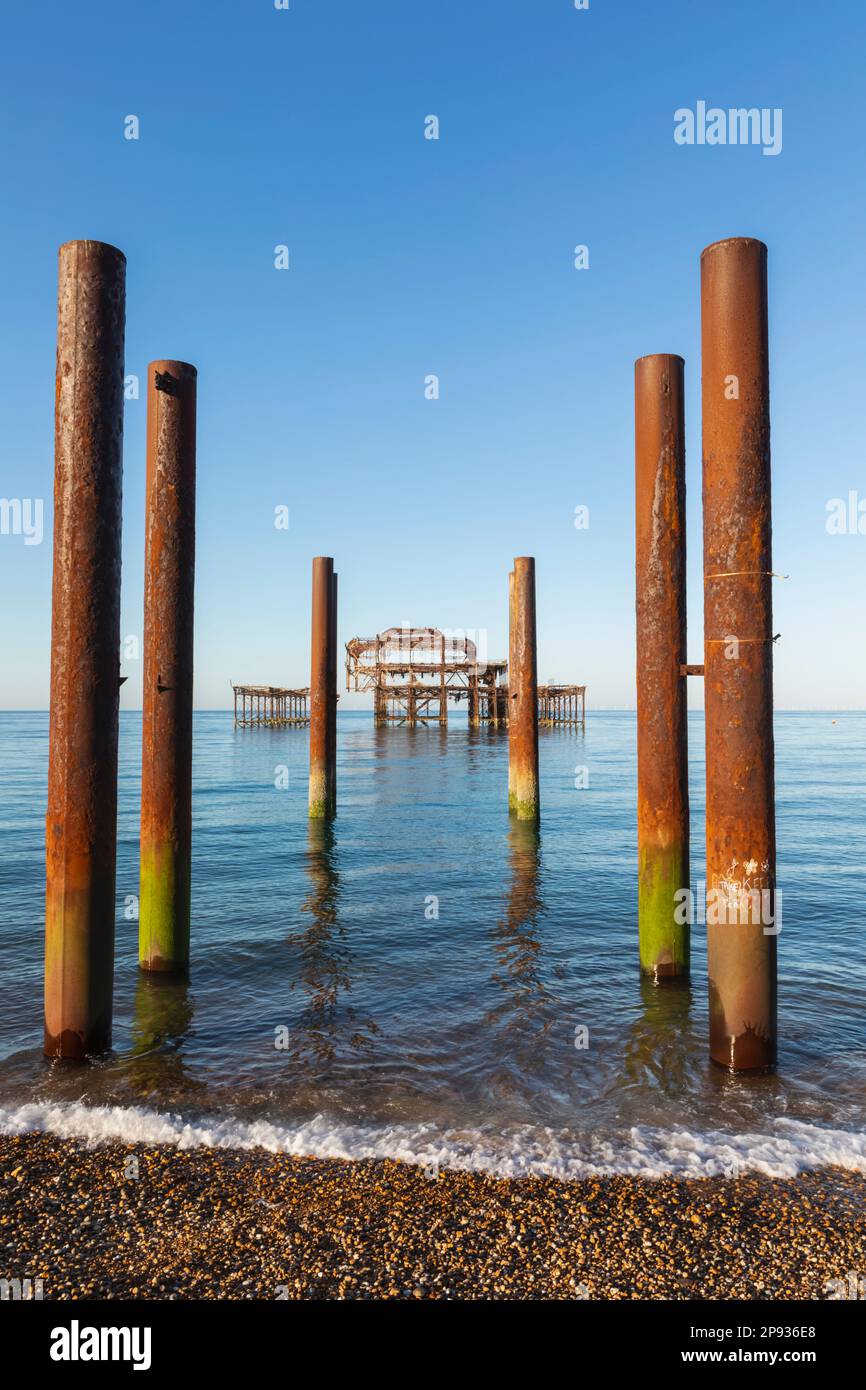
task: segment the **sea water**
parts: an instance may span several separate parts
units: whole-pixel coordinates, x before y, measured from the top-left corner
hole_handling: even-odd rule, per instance
[[[192,957],[188,981],[159,981],[136,967],[141,714],[121,715],[114,1046],[111,1055],[83,1066],[47,1061],[41,1055],[47,714],[0,713],[0,1129],[268,1149],[327,1156],[393,1156],[426,1164],[481,1168],[502,1174],[735,1173],[750,1167],[781,1176],[832,1162],[866,1172],[866,713],[778,713],[776,719],[778,870],[784,909],[779,945],[779,1068],[773,1076],[731,1076],[708,1061],[705,928],[693,927],[691,983],[657,985],[639,976],[636,913],[636,734],[634,712],[589,712],[585,730],[547,728],[540,736],[542,815],[539,833],[507,815],[507,736],[452,715],[449,727],[376,729],[366,711],[339,714],[339,813],[332,827],[307,821],[308,733],[303,729],[235,729],[227,712],[197,712],[194,737]],[[703,877],[703,717],[689,716],[693,885]]]

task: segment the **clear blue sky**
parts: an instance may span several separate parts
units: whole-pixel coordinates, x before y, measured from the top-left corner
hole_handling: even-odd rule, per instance
[[[141,375],[153,357],[183,357],[199,366],[197,706],[227,705],[230,680],[307,683],[310,557],[333,553],[341,582],[340,641],[400,623],[487,629],[490,656],[506,654],[506,576],[515,553],[537,556],[541,677],[587,682],[590,707],[633,705],[633,359],[654,350],[687,358],[691,661],[702,660],[699,381],[699,251],[733,233],[760,236],[769,245],[776,568],[792,576],[776,585],[777,703],[785,708],[864,705],[866,536],[826,533],[827,500],[866,490],[863,432],[864,334],[863,5],[795,0],[592,0],[586,12],[563,0],[295,0],[282,12],[269,0],[183,0],[72,5],[55,1],[6,8],[0,93],[2,127],[0,496],[46,499],[44,544],[0,535],[2,706],[45,707],[48,699],[56,251],[64,240],[89,237],[118,244],[128,256],[127,372]],[[783,151],[674,144],[674,111],[709,105],[783,108]],[[123,635],[141,634],[145,401],[125,406]],[[125,662],[124,704],[140,705],[140,662]],[[590,246],[590,270],[573,269],[575,244]],[[274,269],[275,245],[289,245],[291,269]],[[440,376],[440,400],[424,399],[424,378]],[[273,528],[277,505],[290,507],[290,531]],[[124,139],[125,116],[139,116],[140,140]],[[589,530],[573,528],[576,505],[590,507]],[[424,139],[424,118],[440,119],[440,140]]]

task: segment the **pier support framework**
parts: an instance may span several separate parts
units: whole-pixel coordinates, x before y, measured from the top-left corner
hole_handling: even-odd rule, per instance
[[[436,628],[389,628],[372,639],[353,638],[346,645],[346,690],[373,692],[375,722],[377,726],[392,724],[413,726],[434,722],[447,728],[449,703],[467,702],[470,727],[486,724],[496,728],[506,726],[506,691],[501,682],[507,668],[505,661],[479,661],[475,642],[466,635],[449,635]]]
[[[297,689],[268,686],[233,685],[234,703],[234,725],[240,727],[303,725],[309,724],[308,700],[309,688]]]
[[[566,726],[585,728],[585,701],[586,687],[581,685],[562,685],[549,684],[538,686],[538,699],[539,725],[543,727]]]

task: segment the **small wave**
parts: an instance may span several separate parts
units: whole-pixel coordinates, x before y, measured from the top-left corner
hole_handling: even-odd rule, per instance
[[[296,1123],[211,1116],[192,1118],[135,1107],[89,1106],[82,1103],[33,1102],[0,1111],[0,1134],[43,1132],[94,1144],[114,1141],[173,1145],[179,1148],[261,1149],[276,1154],[341,1159],[392,1159],[428,1168],[482,1171],[504,1178],[547,1176],[565,1180],[620,1175],[649,1178],[734,1176],[747,1170],[787,1179],[809,1169],[833,1165],[857,1172],[866,1172],[866,1134],[826,1128],[786,1118],[775,1121],[769,1133],[692,1132],[684,1128],[664,1129],[640,1126],[604,1136],[520,1125],[506,1130],[444,1129],[433,1124],[353,1125],[321,1115]]]

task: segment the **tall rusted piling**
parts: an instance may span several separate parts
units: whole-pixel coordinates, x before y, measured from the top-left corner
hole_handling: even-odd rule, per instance
[[[686,659],[686,566],[683,359],[676,355],[658,354],[640,358],[635,365],[636,563],[638,816],[638,904],[641,971],[654,978],[687,975],[689,968],[689,927],[678,891],[690,889],[686,677],[680,670]]]
[[[510,571],[508,577],[509,648],[508,653],[509,692],[510,693],[511,674],[515,667],[514,644],[515,623],[514,594],[514,572]],[[511,806],[511,801],[514,777],[511,754],[509,746],[508,783],[509,809]],[[506,718],[509,730],[511,726],[512,718],[509,698]]]
[[[772,672],[771,505],[766,246],[752,238],[734,238],[709,246],[702,254],[702,354],[706,760],[707,911],[711,1057],[735,1071],[772,1068],[776,1055],[776,935],[774,769]]]
[[[519,819],[533,820],[538,818],[540,811],[538,763],[538,717],[535,586],[535,560],[530,557],[517,557],[509,581],[510,621],[509,652],[509,811]]]
[[[336,779],[337,733],[337,632],[338,610],[338,575],[333,573],[330,592],[328,656],[329,655],[328,683],[328,750],[327,763],[329,804],[333,815],[336,809],[337,788]]]
[[[94,241],[76,241],[60,247],[55,418],[55,470],[49,771],[46,833],[45,1054],[77,1060],[110,1047],[114,948],[120,615],[122,453],[126,257],[114,247]]]
[[[143,741],[141,830],[139,959],[142,970],[181,973],[188,966],[190,923],[194,564],[195,552],[196,368],[181,361],[159,360],[148,366],[143,689]]]
[[[336,809],[335,738],[336,679],[336,591],[332,557],[315,557],[312,566],[312,625],[311,648],[309,815],[313,818],[331,817]]]

